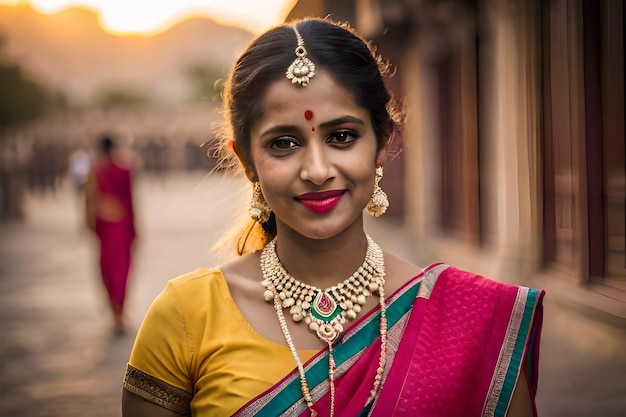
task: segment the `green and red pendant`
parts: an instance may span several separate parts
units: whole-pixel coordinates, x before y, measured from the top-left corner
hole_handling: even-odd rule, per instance
[[[313,301],[311,308],[311,312],[312,316],[326,323],[330,323],[334,319],[343,311],[336,301],[327,293],[323,291],[318,291]]]
[[[319,338],[330,344],[334,343],[343,331],[343,327],[341,323],[341,315],[343,310],[333,298],[326,291],[318,291],[313,301],[310,309],[310,313],[312,317],[318,324],[316,331]]]

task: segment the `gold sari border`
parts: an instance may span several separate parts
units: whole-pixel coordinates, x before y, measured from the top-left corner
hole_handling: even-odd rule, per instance
[[[192,394],[167,383],[128,364],[123,383],[123,389],[161,407],[181,415],[190,415],[190,403],[192,398]]]
[[[440,264],[426,271],[422,280],[418,291],[417,298],[423,298],[429,300],[437,280],[442,272],[450,266],[446,264]]]
[[[517,292],[510,320],[499,355],[495,371],[490,385],[483,412],[483,416],[488,417],[496,415],[496,409],[500,399],[508,372],[510,366],[512,361],[524,314],[526,307],[526,302],[530,288],[520,287]]]

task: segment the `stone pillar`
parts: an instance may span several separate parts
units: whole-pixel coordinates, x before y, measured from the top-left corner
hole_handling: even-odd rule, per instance
[[[487,174],[484,178],[489,191],[486,203],[488,216],[495,224],[488,239],[497,250],[500,261],[502,274],[512,273],[522,276],[539,268],[541,241],[541,153],[540,143],[541,123],[540,18],[539,3],[535,0],[529,0],[523,3],[509,0],[501,0],[487,9],[488,30],[492,44],[483,67],[493,72],[485,74],[486,112],[483,116],[486,132],[485,142]]]

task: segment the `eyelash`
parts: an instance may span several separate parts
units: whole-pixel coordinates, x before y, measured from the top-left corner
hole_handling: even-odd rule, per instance
[[[355,141],[358,137],[358,136],[355,132],[348,130],[342,130],[336,132],[329,136],[329,137],[326,142],[335,143],[341,145],[346,145],[350,144]],[[343,135],[347,136],[346,140],[339,142],[332,142],[332,138],[336,138],[341,135]]]
[[[356,133],[350,130],[341,130],[331,134],[326,138],[325,142],[337,146],[345,147],[353,143],[358,137]],[[274,140],[269,143],[269,148],[278,151],[288,151],[300,146],[300,142],[296,139],[292,137],[281,137]],[[344,140],[336,141],[340,137],[344,137]],[[280,146],[278,146],[287,144],[288,147]]]
[[[269,148],[274,150],[281,151],[291,150],[299,145],[298,141],[290,137],[281,137],[274,140],[269,143]],[[285,147],[278,146],[280,144],[289,144],[287,145],[289,146]]]

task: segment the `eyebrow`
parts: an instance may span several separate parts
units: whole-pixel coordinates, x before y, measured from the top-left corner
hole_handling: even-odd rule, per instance
[[[364,125],[365,123],[362,119],[352,116],[346,115],[320,124],[320,128],[323,129],[332,127],[347,123],[355,123],[360,125]],[[299,127],[295,125],[278,125],[270,128],[262,133],[262,136],[269,135],[284,134],[293,132],[299,129]]]
[[[298,127],[294,125],[278,125],[270,128],[262,132],[261,137],[269,135],[278,135],[290,133],[295,131],[298,130]]]
[[[335,126],[340,125],[346,123],[355,123],[360,125],[364,125],[365,123],[362,119],[352,116],[347,115],[332,120],[327,122],[322,123],[320,124],[320,128],[326,128]]]

